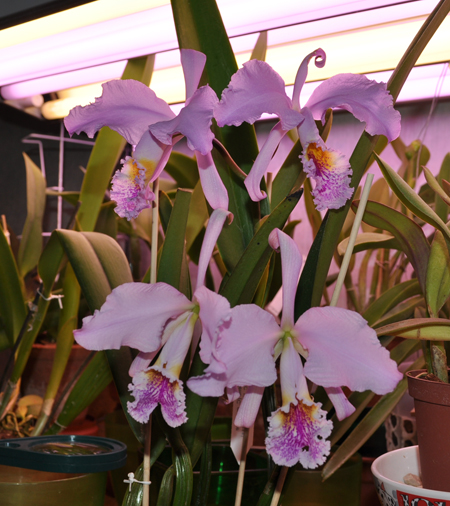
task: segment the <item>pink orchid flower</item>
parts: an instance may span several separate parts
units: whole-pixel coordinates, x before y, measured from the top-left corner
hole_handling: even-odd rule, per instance
[[[215,244],[225,221],[231,213],[222,209],[214,210],[208,223],[200,255],[196,289],[192,301],[173,287],[163,282],[153,284],[139,283],[127,283],[119,286],[113,290],[100,310],[95,311],[94,315],[84,318],[82,328],[74,332],[76,342],[85,348],[93,350],[118,349],[122,346],[129,346],[141,351],[130,368],[130,375],[134,378],[129,388],[136,400],[128,403],[128,411],[138,422],[145,423],[156,406],[160,404],[163,417],[170,426],[175,427],[184,423],[187,419],[185,408],[185,395],[183,389],[183,383],[179,378],[182,366],[190,346],[197,320],[201,321],[203,334],[211,340],[230,319],[230,305],[225,298],[207,289],[204,285],[205,274]],[[160,354],[153,365],[149,366],[159,350]]]
[[[294,318],[294,300],[301,267],[301,257],[295,242],[284,233],[275,228],[268,239],[272,247],[281,250],[283,291],[283,310],[280,325],[268,312],[253,304],[237,306],[231,310],[230,323],[211,339],[204,334],[201,343],[201,358],[208,365],[203,376],[190,378],[187,383],[190,389],[202,396],[219,396],[226,389],[232,400],[236,398],[236,389],[241,386],[248,387],[235,421],[237,426],[250,427],[255,422],[264,387],[274,384],[277,376],[275,362],[280,356],[280,374],[282,397],[282,407],[272,413],[266,445],[268,452],[279,465],[293,466],[299,461],[305,468],[314,468],[324,462],[330,446],[327,440],[333,426],[319,404],[314,402],[308,391],[306,378],[324,387],[334,406],[339,420],[348,416],[355,411],[340,387],[345,386],[354,391],[370,390],[381,395],[393,390],[402,377],[386,349],[382,347],[374,331],[360,315],[352,311],[335,307],[317,307],[309,309],[295,323]],[[304,366],[300,356],[305,360]]]
[[[223,93],[219,105],[215,108],[214,115],[219,126],[230,125],[238,126],[245,121],[252,124],[264,113],[276,114],[280,120],[273,128],[263,146],[245,182],[250,197],[255,201],[262,200],[266,195],[260,188],[260,183],[279,144],[289,130],[297,128],[303,151],[301,158],[306,175],[315,181],[313,196],[317,210],[338,209],[351,197],[353,190],[350,186],[351,167],[345,156],[340,152],[327,148],[320,136],[314,120],[323,119],[328,108],[343,108],[350,112],[358,119],[366,123],[366,131],[372,135],[380,134],[386,136],[390,141],[398,137],[400,130],[400,114],[393,109],[393,101],[384,84],[369,80],[365,76],[352,74],[339,74],[321,83],[315,90],[303,108],[300,107],[300,93],[306,79],[309,62],[314,56],[316,67],[324,67],[326,57],[323,49],[317,49],[306,57],[299,67],[295,81],[292,102],[286,94],[284,80],[267,63],[256,60],[248,61],[232,78],[228,87]]]
[[[181,60],[185,77],[186,91],[186,104],[176,116],[166,102],[158,98],[152,90],[140,82],[132,80],[117,80],[104,83],[102,96],[87,106],[78,106],[71,110],[65,121],[65,125],[70,134],[85,131],[91,139],[97,131],[104,126],[108,126],[123,136],[134,148],[133,156],[120,161],[124,167],[113,176],[111,198],[117,202],[116,211],[118,215],[129,220],[138,216],[142,210],[151,206],[154,195],[149,186],[161,173],[167,163],[174,145],[185,135],[188,147],[196,154],[201,182],[206,198],[213,209],[228,209],[228,194],[218,174],[211,155],[214,134],[211,130],[213,111],[218,102],[215,92],[207,85],[197,89],[207,57],[202,53],[192,50],[182,49]]]

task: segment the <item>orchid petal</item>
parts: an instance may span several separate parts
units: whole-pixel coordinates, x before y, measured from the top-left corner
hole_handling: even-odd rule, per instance
[[[280,335],[280,329],[272,315],[255,305],[242,305],[234,307],[231,311],[231,325],[223,329],[221,333],[211,356],[211,361],[203,376],[192,378],[188,381],[189,388],[200,395],[205,396],[217,396],[222,394],[225,387],[244,386],[253,386],[264,387],[273,384],[276,379],[276,372],[273,351],[275,345]],[[218,361],[226,366],[226,372],[219,374],[213,372],[218,365]]]
[[[234,423],[237,427],[242,427],[249,428],[254,425],[262,399],[264,391],[264,387],[248,387],[242,400],[235,418]]]
[[[222,180],[219,175],[211,154],[202,155],[199,151],[195,151],[199,171],[199,175],[202,187],[205,197],[209,204],[214,209],[222,208],[224,209],[228,209],[229,200],[226,188]]]
[[[270,425],[267,437],[265,441],[267,451],[277,465],[293,466],[299,462],[304,468],[313,469],[324,463],[330,451],[330,442],[326,440],[332,429],[332,422],[326,419],[326,412],[321,409],[321,405],[308,400],[300,399],[297,404],[290,403],[274,412],[269,419]]]
[[[302,262],[302,258],[294,240],[285,233],[278,229],[274,229],[269,236],[269,243],[272,248],[281,252],[282,275],[283,312],[282,313],[281,326],[283,330],[294,328],[294,310],[295,298]]]
[[[130,377],[133,377],[139,372],[146,370],[149,366],[151,362],[156,355],[159,350],[154,350],[156,351],[146,353],[140,351],[133,361],[131,365],[128,373]]]
[[[210,364],[213,350],[221,332],[225,327],[230,325],[231,313],[230,304],[226,298],[202,286],[194,292],[194,298],[198,303],[200,307],[199,315],[202,323],[202,334],[200,346],[200,357],[205,364]],[[224,372],[225,368],[223,366],[220,372]]]
[[[389,353],[380,343],[375,332],[358,313],[337,307],[314,307],[305,312],[298,320],[295,327],[298,333],[300,342],[308,351],[308,356],[304,369],[305,375],[316,384],[326,387],[333,387],[346,386],[353,391],[359,391],[370,390],[381,395],[391,392],[402,378],[402,374],[397,369],[396,363],[389,358]]]
[[[292,101],[294,106],[295,110],[300,110],[300,93],[305,83],[308,71],[308,65],[311,59],[315,56],[315,63],[316,67],[321,68],[325,66],[326,60],[326,55],[324,51],[319,48],[305,57],[298,69],[294,84],[293,97]]]
[[[148,422],[150,415],[159,403],[163,417],[168,425],[172,427],[176,427],[186,422],[187,418],[185,410],[185,397],[182,381],[171,375],[166,371],[157,367],[153,367],[146,371],[141,372],[134,376],[133,383],[129,385],[129,390],[136,399],[132,402],[128,402],[127,408],[131,416],[139,422],[144,423]]]
[[[185,79],[186,95],[186,100],[188,100],[194,93],[197,88],[206,63],[206,55],[200,52],[190,49],[180,49],[181,57],[181,62]]]
[[[116,202],[115,212],[120,216],[129,220],[137,217],[143,209],[150,208],[151,203],[154,199],[154,194],[148,188],[146,183],[145,170],[138,165],[132,157],[127,156],[124,160],[120,160],[123,165],[121,170],[116,171],[112,179],[112,186],[110,194],[111,200]]]
[[[204,285],[205,275],[216,243],[224,225],[226,219],[231,216],[232,218],[232,213],[224,209],[219,208],[214,210],[209,219],[202,245],[198,264],[197,283],[197,289]]]
[[[168,121],[164,121],[150,125],[149,129],[152,134],[161,142],[168,145],[172,145],[172,136],[176,133],[180,133],[186,136],[188,146],[191,150],[195,150],[205,155],[212,150],[212,142],[214,135],[211,129],[213,115],[213,111],[219,101],[214,91],[208,85],[200,88],[195,92],[187,104],[176,117]]]
[[[317,211],[321,211],[325,209],[338,209],[343,206],[348,199],[353,195],[353,190],[350,186],[350,178],[352,170],[348,161],[342,153],[330,149],[326,147],[319,134],[317,128],[309,110],[305,108],[301,111],[305,114],[305,121],[298,129],[300,140],[304,149],[301,159],[307,176],[315,181],[316,184],[312,194]]]
[[[142,136],[133,153],[133,157],[137,161],[138,165],[144,169],[146,181],[148,183],[154,175],[159,162],[168,146],[158,141],[147,129]]]
[[[101,97],[96,98],[94,103],[84,106],[78,106],[72,109],[64,121],[66,127],[71,136],[74,132],[78,134],[84,130],[91,139],[102,126],[108,126],[119,133],[132,145],[136,145],[150,124],[171,119],[175,116],[166,102],[158,98],[154,92],[142,83],[132,80],[114,80],[102,84],[103,92]]]
[[[177,318],[168,323],[164,332],[164,336],[169,335],[154,366],[159,367],[171,374],[175,377],[179,377],[180,372],[191,343],[195,324],[199,315],[189,311],[182,314]]]
[[[226,387],[226,397],[225,404],[228,404],[237,400],[240,398],[240,391],[239,387],[236,386],[231,388]]]
[[[283,129],[282,123],[278,122],[272,129],[262,147],[244,183],[250,196],[253,201],[260,201],[266,197],[266,193],[260,190],[261,180],[267,170],[269,164],[282,139],[286,135],[287,131]]]
[[[372,135],[385,135],[390,143],[400,135],[400,113],[393,108],[393,99],[387,90],[386,84],[373,81],[362,75],[352,74],[338,74],[320,84],[314,91],[305,106],[309,108],[315,119],[323,119],[327,109],[339,107],[351,112],[357,119],[366,123],[366,131]]]
[[[335,409],[336,415],[340,421],[346,418],[355,412],[355,408],[349,401],[347,397],[344,393],[341,388],[331,387],[325,389],[327,394]]]
[[[303,119],[300,113],[292,109],[292,102],[286,95],[284,82],[280,75],[271,68],[267,63],[257,60],[252,60],[244,64],[243,68],[239,70],[232,76],[229,86],[223,92],[220,103],[215,110],[214,114],[219,126],[230,125],[240,126],[244,121],[253,124],[264,113],[276,114],[280,118],[283,129],[287,131],[297,126]]]
[[[282,397],[282,404],[285,406],[291,402],[296,403],[298,398],[311,400],[311,398],[307,386],[306,379],[303,373],[303,366],[298,353],[295,349],[291,338],[287,338],[284,342],[283,351],[280,360],[280,378]]]
[[[73,331],[77,343],[87,349],[95,350],[118,349],[122,346],[129,346],[144,352],[151,352],[160,348],[163,331],[167,321],[178,316],[193,307],[192,302],[174,288],[164,283],[149,284],[143,283],[126,283],[115,288],[107,297],[103,306],[92,315],[84,318],[82,329]]]

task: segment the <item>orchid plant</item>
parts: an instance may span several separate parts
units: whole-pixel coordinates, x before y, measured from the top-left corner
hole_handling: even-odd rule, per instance
[[[167,439],[172,446],[176,480],[173,504],[190,504],[192,493],[192,467],[203,455],[219,396],[232,403],[244,393],[234,424],[247,429],[254,424],[260,405],[275,383],[281,385],[281,401],[266,421],[266,450],[277,466],[315,468],[326,463],[332,445],[338,441],[374,394],[385,396],[362,426],[365,431],[356,429],[324,467],[325,478],[349,457],[384,419],[406,388],[396,365],[417,349],[417,341],[404,341],[390,352],[386,348],[394,334],[414,339],[439,327],[448,333],[447,320],[435,318],[407,319],[400,310],[393,319],[385,315],[413,292],[392,288],[362,310],[356,303],[349,310],[322,301],[331,259],[339,242],[347,233],[344,221],[362,179],[379,140],[394,141],[400,135],[400,116],[393,103],[415,60],[449,8],[448,1],[438,6],[425,30],[426,36],[413,43],[388,86],[354,74],[340,74],[323,82],[301,108],[300,95],[312,62],[320,68],[326,64],[326,53],[320,48],[305,56],[297,71],[292,99],[286,95],[283,79],[262,59],[252,59],[238,70],[214,1],[172,2],[186,87],[186,102],[178,115],[148,87],[147,60],[127,69],[124,79],[103,84],[103,95],[87,106],[74,108],[64,122],[69,133],[99,134],[87,170],[74,230],[56,230],[37,264],[47,299],[65,254],[70,262],[69,279],[77,280],[92,312],[74,332],[75,340],[89,350],[98,351],[66,403],[83,407],[83,389],[97,373],[96,392],[114,378],[132,430],[147,450],[152,433],[151,462],[156,461]],[[142,281],[133,281],[126,256],[113,238],[92,230],[101,207],[108,184],[122,230],[142,230],[149,209],[159,211],[160,222],[152,222],[153,238],[142,234],[150,245],[154,262]],[[377,202],[368,202],[364,220],[374,227],[390,231],[393,236],[378,238],[359,237],[358,249],[400,246],[416,270],[421,291],[426,292],[423,265],[400,231],[398,211],[380,210]],[[327,148],[326,139],[334,108],[345,109],[365,124],[365,133],[352,156]],[[288,221],[303,192],[313,206],[319,227],[302,271],[301,253],[293,239],[295,224]],[[398,179],[398,175],[377,158],[387,181],[404,205],[419,217],[430,216]],[[273,182],[263,179],[283,138],[288,134],[298,139]],[[252,124],[266,112],[279,118],[258,154]],[[281,287],[283,304],[280,312],[274,315],[265,308]],[[157,191],[157,182],[166,170],[175,181],[166,193]],[[139,503],[142,486],[134,483],[125,504]],[[176,154],[176,144],[184,138],[193,158]],[[48,432],[54,432],[70,418],[66,407]],[[160,497],[171,495],[170,469]],[[433,217],[428,219],[447,238],[449,230]],[[153,416],[161,422],[163,434],[148,423]],[[272,501],[273,487],[259,501],[265,505]],[[132,146],[127,156],[121,158],[125,142]],[[195,21],[207,19],[208,24],[199,30]],[[73,321],[74,316],[67,308],[64,319]],[[45,316],[44,298],[37,316]],[[120,157],[120,169],[112,171]],[[275,265],[282,263],[280,276]]]

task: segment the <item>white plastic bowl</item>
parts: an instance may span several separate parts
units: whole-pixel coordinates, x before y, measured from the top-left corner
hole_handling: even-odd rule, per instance
[[[406,474],[411,473],[420,476],[420,467],[418,446],[403,448],[389,452],[377,458],[372,464],[371,469],[380,500],[384,506],[417,506],[421,505],[438,506],[450,506],[450,492],[445,492],[415,487],[404,484],[403,478]]]

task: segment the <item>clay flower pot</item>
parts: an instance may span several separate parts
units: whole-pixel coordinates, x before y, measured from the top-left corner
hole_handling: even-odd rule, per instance
[[[425,370],[415,370],[407,373],[409,393],[414,398],[417,432],[420,460],[421,476],[424,488],[450,492],[450,439],[449,435],[450,419],[450,384],[427,380],[419,377]]]

